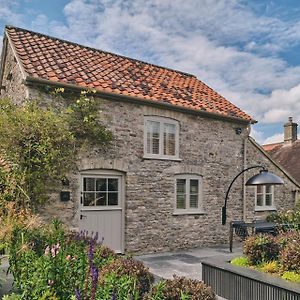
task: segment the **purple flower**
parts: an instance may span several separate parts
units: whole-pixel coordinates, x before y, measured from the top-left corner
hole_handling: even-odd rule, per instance
[[[77,300],[81,300],[81,294],[79,289],[77,287],[75,290],[75,299]]]
[[[114,289],[112,295],[111,300],[116,300],[117,299],[116,296],[115,291]]]

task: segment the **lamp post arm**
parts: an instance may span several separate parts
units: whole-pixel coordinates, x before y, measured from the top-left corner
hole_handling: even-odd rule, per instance
[[[226,216],[227,202],[229,193],[232,186],[236,179],[242,174],[247,171],[251,169],[257,168],[261,168],[262,170],[266,170],[264,166],[259,165],[255,165],[247,168],[238,173],[231,182],[227,190],[225,198],[224,206],[222,208],[222,225],[225,225],[226,223]]]

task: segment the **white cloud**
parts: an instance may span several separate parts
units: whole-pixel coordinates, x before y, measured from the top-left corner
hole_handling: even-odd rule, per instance
[[[256,130],[252,125],[251,129],[250,136],[255,139],[257,143],[262,144],[264,140],[263,132]]]
[[[277,134],[275,134],[271,136],[264,140],[262,144],[263,144],[263,145],[276,143],[283,142],[284,138],[284,135],[281,133]]]

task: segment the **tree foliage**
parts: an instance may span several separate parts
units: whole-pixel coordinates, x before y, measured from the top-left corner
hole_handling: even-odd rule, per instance
[[[47,195],[76,164],[76,154],[79,148],[85,143],[107,144],[112,138],[111,133],[103,127],[98,117],[98,108],[94,99],[89,97],[84,93],[65,108],[59,110],[53,107],[42,105],[36,101],[25,101],[22,106],[18,106],[5,99],[0,99],[0,201],[16,201],[22,206],[28,206],[33,208],[47,200]]]

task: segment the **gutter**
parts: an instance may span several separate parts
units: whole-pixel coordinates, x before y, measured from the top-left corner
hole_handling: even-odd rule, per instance
[[[252,120],[248,121],[240,118],[228,116],[223,115],[211,112],[182,107],[173,104],[146,99],[125,95],[118,94],[111,92],[107,92],[96,90],[95,95],[108,100],[129,102],[139,104],[148,105],[160,108],[167,108],[174,111],[185,112],[193,115],[197,115],[214,119],[220,120],[224,120],[229,122],[247,125],[256,123],[258,121]],[[47,79],[43,79],[30,76],[26,76],[23,82],[26,85],[30,86],[35,85],[42,86],[49,85],[47,86],[62,87],[71,90],[76,91],[80,91],[92,89],[88,87],[83,87],[73,84],[58,82],[51,81]]]

